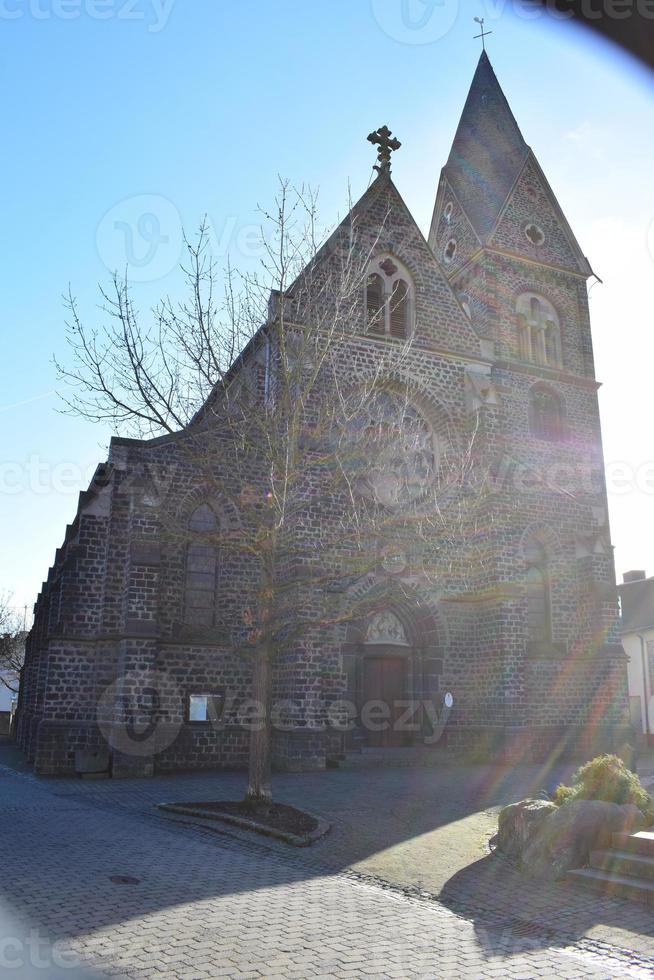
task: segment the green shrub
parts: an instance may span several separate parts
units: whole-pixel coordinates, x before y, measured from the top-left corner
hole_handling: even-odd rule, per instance
[[[654,818],[654,801],[643,787],[637,775],[629,770],[618,756],[605,754],[595,758],[579,768],[574,775],[570,786],[560,784],[554,794],[554,802],[560,805],[580,799],[602,800],[619,804],[634,803],[647,817]]]

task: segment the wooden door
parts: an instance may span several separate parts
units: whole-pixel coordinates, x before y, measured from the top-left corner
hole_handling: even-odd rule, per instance
[[[404,744],[404,733],[396,730],[395,723],[404,710],[400,702],[406,698],[404,681],[405,677],[405,658],[368,656],[364,660],[363,704],[373,701],[383,702],[389,706],[388,720],[384,724],[378,712],[372,712],[371,716],[375,723],[374,727],[382,730],[372,730],[364,725],[369,746],[399,746]]]

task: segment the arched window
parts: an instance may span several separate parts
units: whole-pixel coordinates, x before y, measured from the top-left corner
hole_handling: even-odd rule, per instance
[[[537,438],[553,442],[562,440],[564,436],[564,424],[562,404],[556,393],[549,388],[541,385],[536,385],[531,389],[529,399],[529,423],[531,433]]]
[[[531,361],[544,366],[560,367],[562,363],[560,327],[558,317],[551,303],[543,297],[528,292],[520,295],[517,300],[516,305],[519,356],[524,360]]]
[[[413,312],[411,280],[407,271],[397,259],[386,256],[375,259],[371,264],[366,281],[366,295],[365,299],[367,326],[368,332],[376,335],[401,339],[407,339],[411,333]]]
[[[217,549],[214,536],[219,526],[215,515],[209,504],[201,504],[191,515],[188,527],[193,539],[188,543],[186,552],[185,587],[185,620],[189,625],[200,626],[213,626],[215,621],[216,590],[217,580]]]
[[[525,570],[524,583],[527,602],[527,638],[529,642],[551,642],[551,611],[548,564],[545,550],[541,543],[535,538],[528,538],[523,547]]]

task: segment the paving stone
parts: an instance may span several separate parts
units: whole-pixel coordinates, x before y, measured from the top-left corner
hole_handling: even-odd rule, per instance
[[[67,945],[98,966],[101,975],[122,975],[132,980],[217,977],[240,978],[377,977],[381,978],[470,977],[610,977],[651,975],[651,969],[634,950],[617,945],[591,949],[581,943],[557,944],[555,936],[523,937],[513,930],[514,918],[490,930],[475,915],[449,909],[439,902],[407,895],[325,866],[324,858],[235,835],[209,832],[202,827],[164,820],[151,810],[151,794],[162,794],[162,786],[115,783],[105,794],[65,781],[39,781],[0,770],[0,829],[13,845],[4,852],[3,896],[16,913],[30,917],[51,940],[66,937]],[[577,907],[564,892],[571,935],[581,936],[588,917],[588,904]],[[180,792],[209,793],[211,777],[179,781]],[[139,877],[140,885],[115,885],[108,880],[115,873]],[[549,915],[549,904],[541,901],[542,915]],[[582,922],[572,927],[576,908]],[[495,900],[495,915],[506,914]]]

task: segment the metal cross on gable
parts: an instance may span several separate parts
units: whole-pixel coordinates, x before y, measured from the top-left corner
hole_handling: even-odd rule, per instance
[[[390,174],[390,168],[391,152],[399,149],[402,144],[397,138],[393,137],[390,129],[385,125],[368,135],[367,140],[374,144],[378,144],[378,163],[373,168],[380,174]]]
[[[475,39],[481,38],[482,42],[482,48],[485,52],[485,37],[493,33],[492,31],[485,32],[484,27],[484,18],[474,17],[474,21],[478,23],[480,26],[481,33],[473,37]]]

